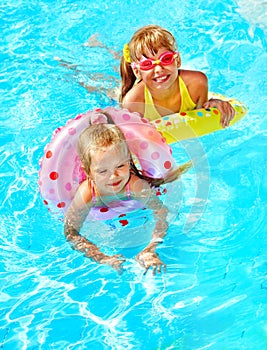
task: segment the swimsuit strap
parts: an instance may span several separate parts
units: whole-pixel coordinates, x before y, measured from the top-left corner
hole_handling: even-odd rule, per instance
[[[178,77],[179,79],[179,86],[181,98],[181,103],[180,110],[179,112],[183,111],[187,111],[194,110],[196,106],[196,105],[192,100],[185,83],[184,82],[180,76],[180,73]]]
[[[178,71],[179,75],[178,76],[178,80],[180,92],[181,100],[181,104],[179,112],[183,111],[187,111],[194,110],[196,106],[196,105],[192,100],[185,83],[184,82],[180,76],[180,71]],[[162,118],[162,117],[157,110],[154,104],[153,99],[149,90],[145,84],[144,89],[145,107],[144,116],[144,117],[150,120],[158,119]]]
[[[89,180],[89,184],[91,192],[92,199],[92,203],[95,204],[96,202],[96,197],[94,185],[92,180]]]
[[[149,90],[145,84],[144,89],[145,108],[144,115],[144,117],[150,120],[160,119],[161,117],[154,104],[153,99]]]
[[[128,183],[126,185],[126,194],[128,199],[132,198],[131,197],[130,188],[130,184],[128,180]]]

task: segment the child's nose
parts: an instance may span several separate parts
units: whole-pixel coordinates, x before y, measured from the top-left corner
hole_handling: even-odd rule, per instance
[[[111,171],[111,177],[116,177],[118,174],[118,170],[116,169],[112,170]]]
[[[157,63],[159,64],[155,64],[154,67],[154,71],[158,71],[162,70],[162,66],[161,63]]]

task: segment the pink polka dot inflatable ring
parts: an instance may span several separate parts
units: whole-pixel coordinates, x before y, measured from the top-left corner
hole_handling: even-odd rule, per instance
[[[89,126],[91,116],[101,110],[96,109],[77,116],[73,119],[69,120],[64,127],[57,128],[53,133],[51,142],[45,146],[45,153],[40,161],[39,182],[39,189],[42,197],[45,204],[50,210],[65,211],[73,198],[76,191],[80,183],[87,178],[81,167],[81,163],[77,151],[77,146],[78,138],[82,130]],[[171,154],[171,149],[155,126],[149,123],[147,119],[143,118],[136,112],[132,113],[125,109],[116,109],[112,107],[107,107],[100,111],[106,112],[111,116],[117,126],[121,129],[125,136],[130,150],[137,158],[144,173],[153,177],[161,177],[176,164]]]

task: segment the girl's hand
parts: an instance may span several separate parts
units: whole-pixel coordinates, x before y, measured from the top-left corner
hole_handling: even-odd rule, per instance
[[[104,264],[109,265],[114,269],[120,274],[123,272],[123,268],[122,265],[125,261],[126,259],[120,254],[118,254],[110,256],[103,254],[100,259],[97,260],[100,264]]]
[[[207,109],[210,108],[216,108],[220,111],[221,115],[220,122],[222,127],[224,128],[228,126],[229,126],[230,121],[234,118],[235,114],[235,110],[234,109],[229,102],[220,100],[221,99],[211,99],[203,104],[203,108]]]
[[[150,267],[152,267],[152,272],[154,276],[156,274],[156,272],[161,273],[161,268],[162,266],[165,272],[166,270],[166,264],[164,264],[155,251],[155,247],[154,245],[151,247],[147,247],[136,256],[136,260],[141,266],[145,268],[144,276],[146,274]]]

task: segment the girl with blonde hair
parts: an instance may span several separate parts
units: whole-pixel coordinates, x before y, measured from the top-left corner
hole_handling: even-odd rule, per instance
[[[80,134],[78,144],[78,153],[84,170],[87,176],[86,180],[81,183],[67,211],[65,218],[64,232],[66,237],[72,244],[73,248],[82,252],[88,257],[101,264],[107,264],[120,272],[122,264],[125,260],[122,256],[118,255],[107,256],[93,243],[79,233],[85,220],[103,220],[108,226],[111,222],[114,227],[114,219],[124,227],[127,223],[127,213],[148,208],[152,210],[156,222],[150,243],[137,255],[136,259],[145,269],[145,273],[151,266],[154,274],[161,271],[161,267],[167,266],[161,260],[155,250],[157,245],[163,241],[168,225],[166,219],[168,211],[157,196],[153,187],[176,179],[184,172],[190,168],[191,163],[187,163],[180,167],[171,170],[171,174],[165,178],[152,178],[143,175],[135,166],[123,133],[116,125],[112,124],[112,118],[106,113],[97,112],[94,122]]]

